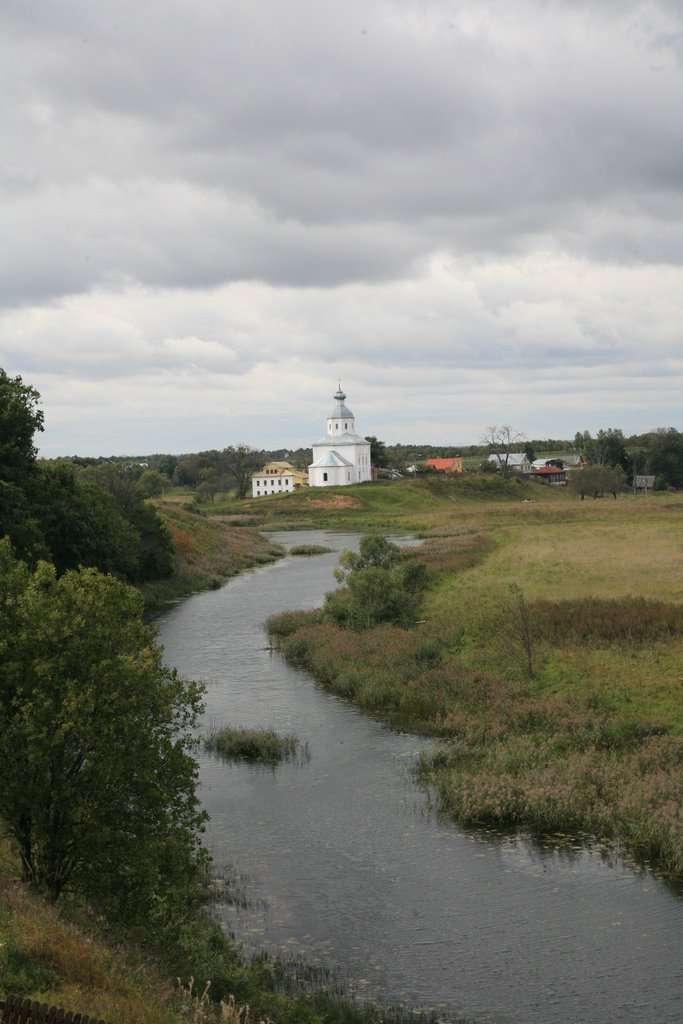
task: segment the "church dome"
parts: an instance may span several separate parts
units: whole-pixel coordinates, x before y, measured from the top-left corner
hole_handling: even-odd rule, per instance
[[[334,396],[335,401],[337,403],[329,415],[327,419],[336,419],[340,418],[349,419],[353,419],[353,414],[344,403],[347,396],[343,391],[340,386]]]

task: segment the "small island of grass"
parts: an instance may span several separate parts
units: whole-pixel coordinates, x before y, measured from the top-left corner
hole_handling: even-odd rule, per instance
[[[329,553],[334,549],[322,545],[312,544],[302,544],[294,546],[290,549],[289,554],[297,556],[311,556]]]
[[[274,766],[287,761],[307,762],[310,758],[310,749],[307,742],[301,743],[295,735],[281,735],[271,729],[254,729],[225,726],[211,731],[204,741],[205,750],[216,753],[227,760]]]

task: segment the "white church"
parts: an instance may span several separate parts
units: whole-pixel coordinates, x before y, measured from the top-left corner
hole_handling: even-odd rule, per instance
[[[370,443],[355,433],[355,417],[345,404],[346,395],[340,387],[334,395],[335,405],[327,418],[327,432],[325,436],[312,444],[312,462],[308,468],[309,478],[309,486],[343,486],[372,480],[371,470]]]

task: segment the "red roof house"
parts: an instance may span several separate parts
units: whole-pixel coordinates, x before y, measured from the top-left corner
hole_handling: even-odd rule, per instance
[[[463,473],[463,463],[461,455],[449,458],[431,458],[426,460],[425,465],[441,472],[450,473]]]

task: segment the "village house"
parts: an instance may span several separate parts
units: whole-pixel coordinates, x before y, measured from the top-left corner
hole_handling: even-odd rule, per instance
[[[372,473],[371,468],[370,443],[355,432],[355,417],[345,404],[346,395],[340,387],[334,395],[335,405],[327,418],[327,435],[312,444],[312,454],[313,460],[309,467],[308,481],[310,486],[344,486],[371,480]]]
[[[555,455],[546,455],[543,457],[535,459],[532,464],[532,471],[534,472],[539,469],[551,465],[559,466],[565,470],[570,470],[580,468],[585,464],[580,455],[563,453]]]
[[[552,486],[564,486],[567,482],[567,470],[563,467],[559,467],[555,465],[547,464],[533,468],[532,476]]]
[[[494,453],[488,456],[488,461],[494,464],[496,468],[508,473],[512,472],[524,474],[530,474],[532,471],[532,464],[526,453]]]
[[[255,497],[292,492],[308,484],[307,474],[294,468],[291,464],[285,461],[272,461],[265,464],[264,468],[252,474],[252,496]]]
[[[463,473],[463,459],[460,455],[447,458],[431,458],[426,460],[425,465],[437,471],[449,474]]]

